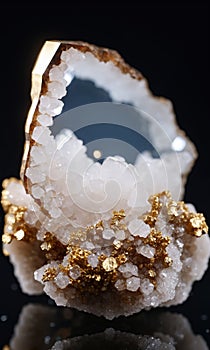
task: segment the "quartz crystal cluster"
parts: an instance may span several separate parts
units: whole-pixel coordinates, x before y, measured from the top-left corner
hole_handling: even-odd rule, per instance
[[[194,281],[201,278],[207,266],[210,250],[208,231],[204,216],[198,213],[191,204],[186,204],[181,200],[187,175],[190,170],[196,155],[194,147],[176,125],[170,102],[156,98],[151,95],[141,74],[126,65],[116,52],[83,43],[48,43],[46,47],[57,44],[54,54],[43,73],[42,84],[37,96],[32,88],[32,105],[26,125],[27,136],[21,174],[22,180],[8,179],[3,182],[2,204],[6,213],[3,238],[4,252],[10,256],[23,291],[30,294],[38,294],[44,291],[59,305],[75,307],[110,319],[120,315],[130,315],[140,310],[160,306],[167,306],[183,302],[188,296]],[[55,117],[61,113],[63,106],[62,98],[66,93],[66,89],[74,77],[91,80],[96,85],[108,91],[113,101],[117,102],[130,103],[153,116],[155,123],[149,126],[149,132],[155,147],[161,154],[161,158],[154,158],[150,152],[141,152],[133,165],[120,156],[109,156],[101,164],[87,156],[87,148],[71,129],[63,129],[54,137],[50,128],[55,122]],[[165,132],[165,137],[158,138],[157,123]],[[37,78],[38,61],[34,71]],[[46,46],[39,55],[44,55]]]

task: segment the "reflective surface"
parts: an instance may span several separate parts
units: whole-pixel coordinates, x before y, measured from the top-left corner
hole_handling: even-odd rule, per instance
[[[209,307],[208,287],[207,283],[208,275],[207,273],[201,283],[196,285],[188,300],[182,305],[175,307],[152,310],[147,312],[145,311],[130,317],[120,317],[111,321],[90,314],[67,308],[56,307],[52,300],[45,296],[31,297],[23,294],[20,290],[15,278],[10,275],[8,281],[2,287],[2,296],[0,308],[0,349],[8,350],[4,345],[9,345],[11,350],[40,350],[50,349],[54,345],[56,341],[70,338],[81,337],[87,334],[91,335],[101,333],[95,338],[83,338],[75,339],[68,343],[69,349],[79,344],[84,346],[79,349],[86,349],[85,342],[88,341],[88,346],[92,343],[94,348],[96,340],[100,346],[110,341],[110,335],[106,336],[102,333],[107,329],[111,328],[116,331],[126,332],[126,338],[121,337],[121,345],[118,344],[118,337],[117,332],[113,340],[113,349],[124,349],[125,344],[133,344],[143,338],[132,338],[133,334],[142,336],[146,335],[159,337],[161,332],[161,339],[164,340],[166,335],[175,339],[176,345],[175,349],[191,350],[195,349],[204,350],[208,349],[210,330],[208,309]],[[206,289],[206,294],[201,295],[200,291],[203,284]],[[135,347],[126,347],[129,349],[135,349]],[[12,270],[9,265],[8,270]]]
[[[195,350],[208,350],[207,344],[202,336],[194,334],[189,322],[181,313],[170,312],[165,310],[154,310],[147,312],[142,312],[127,318],[121,317],[113,321],[108,321],[104,319],[71,309],[62,308],[47,304],[32,303],[28,303],[22,307],[12,335],[9,341],[9,349],[14,350],[21,350],[50,349],[54,345],[53,349],[84,349],[90,346],[94,349],[100,348],[105,349],[110,345],[117,349],[175,349],[184,350],[188,349]],[[6,322],[6,315],[1,315],[1,322]]]

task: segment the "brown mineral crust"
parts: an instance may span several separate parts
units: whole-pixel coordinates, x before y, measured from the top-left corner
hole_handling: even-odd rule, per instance
[[[72,47],[84,53],[89,52],[93,54],[99,61],[106,62],[110,61],[121,70],[123,74],[130,74],[131,77],[135,79],[140,80],[143,78],[142,74],[137,70],[133,68],[124,61],[117,51],[106,48],[98,47],[92,44],[80,41],[71,41],[67,42],[63,41],[60,46],[53,59],[51,62],[50,66],[48,68],[48,72],[46,71],[48,77],[49,69],[51,68],[52,64],[54,64],[58,65],[60,62],[60,55],[62,51],[66,51]]]
[[[102,62],[106,62],[110,61],[116,66],[120,69],[123,74],[129,74],[134,79],[140,80],[144,78],[141,73],[126,63],[117,51],[106,48],[98,47],[94,45],[85,42],[77,41],[72,41],[68,42],[62,42],[44,74],[43,79],[41,91],[41,95],[45,95],[47,92],[47,85],[49,81],[49,72],[53,65],[59,65],[61,60],[60,57],[62,52],[71,49],[69,48],[74,48],[79,51],[84,53],[89,52],[93,54],[98,60]],[[38,110],[38,106],[36,112],[33,116],[35,117]]]

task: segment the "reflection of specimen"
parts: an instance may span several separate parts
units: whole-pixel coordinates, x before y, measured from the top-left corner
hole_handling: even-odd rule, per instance
[[[183,302],[188,296],[194,281],[201,278],[207,266],[210,250],[208,231],[204,216],[195,212],[193,205],[187,205],[179,199],[184,191],[184,184],[188,173],[196,156],[194,146],[176,126],[170,102],[152,96],[147,87],[141,74],[126,65],[117,53],[82,43],[59,44],[47,42],[44,47],[33,73],[34,84],[32,91],[33,102],[26,125],[27,136],[22,167],[22,181],[11,179],[5,181],[2,199],[2,204],[6,213],[3,240],[5,253],[9,255],[23,290],[30,294],[40,294],[43,290],[60,305],[70,306],[112,319],[120,315],[130,315],[140,310],[160,306],[167,306]],[[144,114],[146,135],[161,158],[153,158],[152,153],[144,152],[139,154],[134,165],[127,163],[124,158],[117,156],[106,157],[102,164],[89,158],[86,152],[86,148],[71,130],[62,130],[55,137],[51,132],[50,127],[55,125],[63,106],[61,99],[66,93],[66,88],[75,77],[84,80],[90,80],[98,87],[107,91],[112,102],[128,103]],[[45,69],[40,72],[40,62],[45,62]],[[67,96],[71,100],[71,88]]]
[[[123,318],[113,321],[107,321],[104,319],[67,309],[44,306],[33,304],[29,304],[23,308],[17,326],[16,324],[14,335],[10,343],[10,350],[20,350],[24,349],[31,350],[43,350],[51,348],[54,350],[75,349],[93,349],[107,349],[108,344],[115,349],[149,349],[153,345],[153,349],[180,350],[207,350],[207,346],[202,337],[198,335],[194,335],[186,318],[179,314],[155,311],[145,312],[133,316],[127,319]]]

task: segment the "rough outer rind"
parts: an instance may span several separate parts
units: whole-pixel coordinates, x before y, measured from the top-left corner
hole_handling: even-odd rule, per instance
[[[44,258],[40,252],[39,243],[19,242],[15,240],[9,245],[7,245],[6,250],[10,257],[10,260],[14,267],[14,273],[18,280],[21,286],[23,292],[32,295],[38,295],[43,293],[43,286],[34,279],[34,269],[40,268],[45,262]]]

